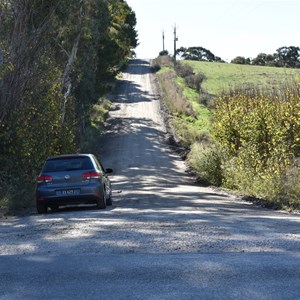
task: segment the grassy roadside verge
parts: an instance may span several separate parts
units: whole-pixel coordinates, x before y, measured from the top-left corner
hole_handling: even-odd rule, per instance
[[[171,61],[169,57],[161,57],[151,63],[159,67],[160,70],[156,73],[158,80],[162,99],[166,105],[170,113],[169,123],[174,129],[176,140],[188,150],[194,142],[204,140],[209,137],[211,112],[207,107],[199,101],[199,93],[194,89],[189,87],[185,82],[184,78],[178,76],[175,70],[171,66]]]
[[[158,80],[160,85],[162,98],[167,105],[171,114],[170,122],[180,143],[187,149],[187,162],[191,169],[201,181],[230,190],[269,207],[296,210],[300,210],[300,138],[299,134],[300,98],[299,79],[295,79],[296,70],[247,66],[243,71],[244,75],[236,74],[236,83],[227,82],[226,88],[215,81],[210,81],[211,87],[208,92],[201,88],[189,88],[186,78],[178,76],[167,57],[161,57],[153,63],[159,64],[160,69],[157,73]],[[228,67],[229,71],[221,70],[220,79],[225,73],[236,71],[236,66],[224,65],[224,68]],[[220,69],[221,65],[214,63],[205,63],[210,65],[210,69]],[[209,81],[210,75],[218,72],[211,70],[207,76]],[[213,92],[219,95],[212,98]],[[210,99],[204,103],[202,99]],[[254,70],[260,73],[255,75]],[[257,79],[259,84],[254,85]]]

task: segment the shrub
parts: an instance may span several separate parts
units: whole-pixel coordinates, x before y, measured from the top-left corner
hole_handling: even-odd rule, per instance
[[[203,180],[216,186],[221,186],[223,178],[221,164],[221,152],[219,147],[214,143],[210,142],[208,143],[194,143],[188,156],[188,163],[194,171],[199,178]]]
[[[212,96],[205,91],[203,91],[199,93],[199,98],[198,102],[201,104],[205,105],[206,106],[210,109],[212,109],[214,106],[214,101]]]
[[[195,74],[192,67],[186,64],[181,64],[183,63],[178,62],[176,66],[176,71],[177,75],[183,78],[184,78],[185,81],[188,87],[192,88],[198,91],[199,93],[201,90],[201,86],[206,77],[203,73],[199,73]]]
[[[169,54],[168,50],[164,50],[159,52],[159,56],[165,56],[169,55]]]
[[[291,182],[289,171],[295,158],[300,156],[300,104],[299,100],[300,96],[299,83],[295,82],[283,88],[280,94],[263,92],[258,89],[232,92],[217,99],[213,116],[213,131],[216,139],[223,147],[227,156],[225,161],[223,160],[222,165],[224,177],[224,183],[227,187],[236,188],[242,192],[252,196],[266,199],[281,204],[285,203],[291,186],[288,182]],[[295,195],[297,188],[291,193]],[[296,197],[300,198],[300,194]]]
[[[165,67],[168,68],[173,68],[174,64],[173,59],[168,55],[162,55],[164,56],[160,56],[155,59],[151,61],[151,65],[154,66],[156,65],[160,67],[159,68]]]
[[[91,107],[89,117],[90,123],[85,129],[84,136],[81,142],[81,151],[89,153],[97,153],[99,145],[99,137],[103,131],[104,127],[104,123],[108,115],[108,113],[111,108],[112,104],[110,100],[105,97],[101,97],[96,104]]]
[[[194,73],[193,69],[190,65],[179,63],[181,62],[177,62],[176,67],[176,71],[177,75],[183,78],[185,78],[189,76],[194,75]]]
[[[194,89],[198,91],[199,92],[201,92],[202,88],[201,86],[203,82],[206,78],[204,74],[200,73],[196,73],[198,74],[192,75],[185,77],[185,81],[186,83],[189,87]]]
[[[300,170],[299,165],[294,164],[294,165],[289,168],[286,174],[286,177],[284,181],[284,192],[282,196],[281,201],[283,205],[289,208],[300,210],[300,197],[299,199],[300,191]]]

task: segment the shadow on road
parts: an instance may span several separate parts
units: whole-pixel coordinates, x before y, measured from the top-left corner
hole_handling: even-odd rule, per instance
[[[300,247],[300,216],[279,212],[273,212],[236,199],[235,197],[193,183],[193,178],[186,173],[183,161],[167,144],[164,129],[154,112],[159,110],[159,101],[154,97],[155,93],[151,85],[151,80],[147,80],[146,86],[138,82],[141,76],[152,76],[147,61],[136,60],[132,62],[121,85],[121,95],[115,99],[115,105],[120,105],[120,109],[112,112],[108,121],[107,132],[100,137],[94,152],[101,160],[105,167],[112,167],[115,173],[111,177],[113,188],[113,206],[103,210],[98,210],[93,206],[84,206],[60,209],[58,213],[50,213],[46,215],[35,215],[1,222],[0,243],[0,254],[12,254],[19,253],[34,254],[57,253],[133,253],[206,253],[235,252],[298,251]]]

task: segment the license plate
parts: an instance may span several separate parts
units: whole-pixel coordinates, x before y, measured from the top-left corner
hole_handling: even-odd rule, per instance
[[[79,195],[80,193],[80,189],[70,189],[68,190],[60,190],[56,191],[56,195],[59,196],[66,196]]]

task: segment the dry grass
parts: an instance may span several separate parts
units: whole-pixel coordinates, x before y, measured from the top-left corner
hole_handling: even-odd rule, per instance
[[[158,72],[159,83],[162,95],[161,95],[170,110],[174,114],[180,114],[188,116],[193,116],[195,115],[191,104],[188,99],[184,96],[182,87],[176,81],[177,76],[174,70],[166,70]]]

